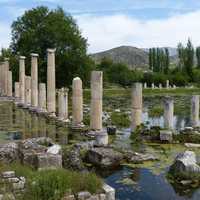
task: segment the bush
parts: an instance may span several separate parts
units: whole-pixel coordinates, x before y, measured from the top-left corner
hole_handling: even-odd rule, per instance
[[[129,127],[130,125],[130,120],[128,114],[122,113],[112,112],[111,116],[111,120],[112,124],[120,127]]]

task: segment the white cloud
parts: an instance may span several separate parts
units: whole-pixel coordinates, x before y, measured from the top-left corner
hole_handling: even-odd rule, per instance
[[[10,25],[6,23],[0,23],[0,39],[1,37],[0,42],[1,40],[0,44],[0,48],[5,47],[3,48],[8,47],[9,47],[11,35],[10,30],[11,32],[10,27]]]
[[[192,40],[192,41],[195,46],[200,45],[200,28],[199,24],[200,14],[200,10],[198,11],[182,15],[177,15],[166,19],[146,20],[144,21],[134,18],[123,15],[106,16],[100,17],[101,16],[96,17],[87,15],[78,17],[77,18],[78,23],[81,29],[84,36],[88,38],[89,48],[89,52],[94,52],[101,51],[122,45],[130,45],[140,47],[165,46],[169,46],[176,47],[178,42],[186,42],[189,36]]]

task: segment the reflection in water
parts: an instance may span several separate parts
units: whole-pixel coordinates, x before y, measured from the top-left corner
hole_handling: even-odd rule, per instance
[[[32,113],[32,114],[27,110],[19,108],[18,108],[11,102],[0,102],[0,142],[4,142],[9,139],[23,139],[35,137],[40,137],[45,136],[49,137],[63,145],[68,143],[68,135],[70,131],[66,126],[58,124],[58,122],[41,117],[36,114]]]
[[[116,198],[122,200],[126,199],[127,200],[131,200],[135,199],[140,200],[189,200],[187,199],[194,200],[199,200],[200,190],[196,190],[193,194],[189,194],[182,196],[178,194],[181,192],[180,190],[176,191],[174,189],[167,181],[164,173],[155,176],[150,170],[142,168],[140,169],[132,169],[125,167],[123,169],[114,173],[110,176],[105,179],[106,183],[110,185],[116,189]]]

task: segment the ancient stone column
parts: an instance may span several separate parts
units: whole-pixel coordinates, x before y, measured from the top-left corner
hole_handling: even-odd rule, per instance
[[[37,107],[38,105],[38,54],[36,54],[32,53],[31,56],[31,104],[33,107]]]
[[[169,89],[169,80],[166,80],[166,88]]]
[[[63,120],[65,116],[65,103],[64,99],[65,101],[64,96],[64,88],[63,88],[59,90],[58,93],[58,118],[61,120]]]
[[[194,127],[198,127],[199,125],[199,95],[194,95],[193,97],[192,95],[191,102],[191,125]]]
[[[0,94],[3,95],[3,65],[4,64],[0,63]]]
[[[12,71],[8,71],[7,78],[8,79],[7,82],[7,95],[8,97],[12,97],[13,93],[12,95]]]
[[[31,106],[31,77],[29,76],[25,76],[25,105],[27,106]]]
[[[144,85],[144,89],[148,88],[147,87],[147,83],[145,81]]]
[[[20,98],[20,87],[19,82],[15,82],[15,98],[18,98],[16,99]]]
[[[19,75],[20,91],[20,101],[23,105],[25,102],[25,58],[24,56],[20,56],[19,61]]]
[[[154,83],[151,84],[153,90],[155,87]]]
[[[72,118],[72,123],[73,127],[79,127],[83,126],[82,119],[83,121],[83,95],[82,84],[82,80],[78,77],[77,77],[73,79],[72,88]]]
[[[164,127],[168,129],[173,129],[173,125],[174,109],[174,102],[172,98],[170,97],[166,97],[164,100]]]
[[[46,87],[45,83],[40,83],[39,86],[39,109],[44,112],[46,112]]]
[[[64,117],[64,121],[68,121],[69,120],[68,117],[68,89],[66,88],[64,92],[64,98],[65,110]]]
[[[162,89],[162,84],[160,82],[159,87],[159,89]]]
[[[55,115],[56,109],[56,95],[55,74],[55,49],[47,49],[47,58],[48,56],[47,63],[47,110],[50,114]]]
[[[133,131],[135,130],[137,126],[141,125],[142,121],[142,100],[143,102],[142,93],[142,84],[140,83],[136,83],[133,85],[132,92],[132,103],[131,114],[132,112],[131,119],[131,130]]]
[[[5,83],[4,81],[5,90],[4,88],[5,92],[5,95],[8,96],[8,89],[9,85],[8,87],[8,81],[9,67],[9,58],[5,58],[4,61],[5,59],[4,65],[5,69],[4,74],[4,79]]]
[[[91,76],[91,103],[90,120],[90,128],[93,130],[101,130],[102,128],[102,105],[103,87],[103,72],[99,71],[92,71]]]

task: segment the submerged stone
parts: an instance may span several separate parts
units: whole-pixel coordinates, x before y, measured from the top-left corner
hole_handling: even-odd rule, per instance
[[[116,151],[111,148],[108,148],[100,147],[98,148],[94,148],[88,151],[86,156],[89,163],[93,164],[101,168],[114,167],[120,165],[120,164],[123,159],[123,154],[120,154],[122,153]]]

